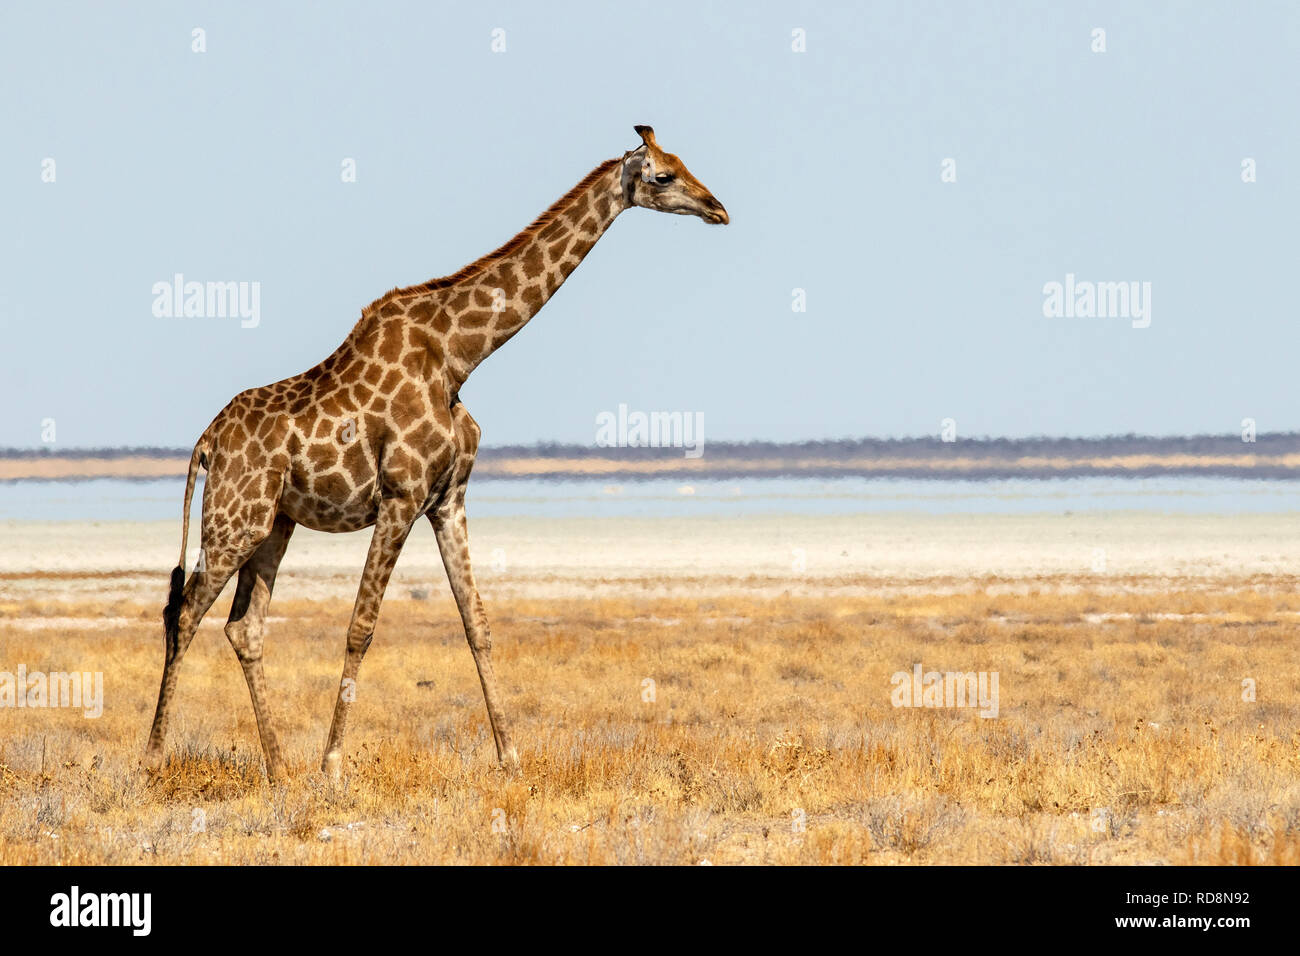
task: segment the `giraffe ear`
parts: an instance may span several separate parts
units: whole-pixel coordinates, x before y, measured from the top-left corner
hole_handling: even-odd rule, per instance
[[[634,130],[641,138],[645,145],[657,147],[654,131],[652,127],[643,125],[635,125]]]

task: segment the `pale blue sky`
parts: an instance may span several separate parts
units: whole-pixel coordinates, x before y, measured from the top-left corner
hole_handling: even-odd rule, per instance
[[[618,408],[702,412],[706,439],[790,439],[937,434],[941,418],[956,418],[959,435],[1234,432],[1249,415],[1262,431],[1299,430],[1296,219],[1300,206],[1300,5],[1289,3],[708,4],[658,1],[648,4],[6,4],[0,14],[0,240],[0,446],[39,447],[42,418],[56,419],[59,446],[189,445],[232,394],[311,367],[342,341],[364,305],[388,289],[451,272],[506,240],[598,163],[636,144],[631,125],[647,122],[730,209],[729,228],[637,210],[625,213],[531,326],[476,372],[461,394],[492,444],[594,440],[597,413]],[[178,272],[192,279],[261,282],[261,325],[242,330],[237,319],[155,319],[150,287]],[[1077,278],[1152,282],[1152,326],[1134,330],[1126,320],[1043,318],[1043,284]],[[342,158],[356,158],[358,183],[340,183]],[[1241,183],[1242,158],[1256,159],[1258,183]],[[792,288],[807,289],[808,312],[791,312]],[[1105,28],[1107,53],[1090,52],[1092,28]],[[790,51],[793,28],[807,29],[807,53]],[[193,27],[206,29],[207,53],[191,53]],[[939,181],[944,158],[957,160],[957,183]],[[40,182],[43,158],[56,160],[57,182]],[[505,29],[506,53],[490,51],[495,27]]]

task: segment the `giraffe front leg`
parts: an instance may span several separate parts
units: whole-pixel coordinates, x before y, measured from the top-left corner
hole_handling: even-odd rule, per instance
[[[334,780],[341,777],[342,744],[350,709],[356,698],[356,680],[361,662],[371,642],[382,599],[394,566],[414,521],[420,513],[421,504],[404,499],[384,499],[381,504],[347,635],[345,662],[328,740],[322,760],[322,771]]]
[[[469,559],[467,523],[464,504],[464,487],[462,484],[429,518],[433,525],[450,584],[460,612],[469,645],[475,661],[495,742],[499,764],[516,770],[519,766],[518,752],[512,741],[501,705],[501,699],[491,660],[491,635],[483,605],[477,590]]]

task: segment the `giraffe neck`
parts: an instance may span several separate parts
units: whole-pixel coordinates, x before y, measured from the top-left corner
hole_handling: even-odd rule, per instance
[[[617,159],[601,164],[529,226],[502,247],[446,279],[428,282],[408,301],[406,311],[413,321],[432,324],[445,341],[445,364],[451,390],[459,388],[478,365],[522,329],[570,275],[629,202],[624,197],[623,162]]]

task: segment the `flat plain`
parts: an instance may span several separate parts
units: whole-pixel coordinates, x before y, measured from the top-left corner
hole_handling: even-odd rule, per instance
[[[498,770],[474,669],[428,526],[417,527],[398,567],[360,678],[341,782],[326,781],[317,769],[343,658],[343,636],[369,535],[296,534],[280,575],[268,625],[266,672],[291,778],[283,787],[266,783],[251,705],[236,659],[222,633],[230,589],[207,616],[185,660],[165,768],[151,777],[138,768],[163,663],[160,610],[180,523],[0,523],[0,672],[101,672],[104,713],[91,719],[72,707],[0,707],[0,863],[294,863],[1029,864],[1300,863],[1300,593],[1300,517],[1132,514],[583,519],[471,519],[474,554],[522,766],[518,774]],[[998,673],[998,716],[970,707],[896,707],[892,677],[922,670]]]

